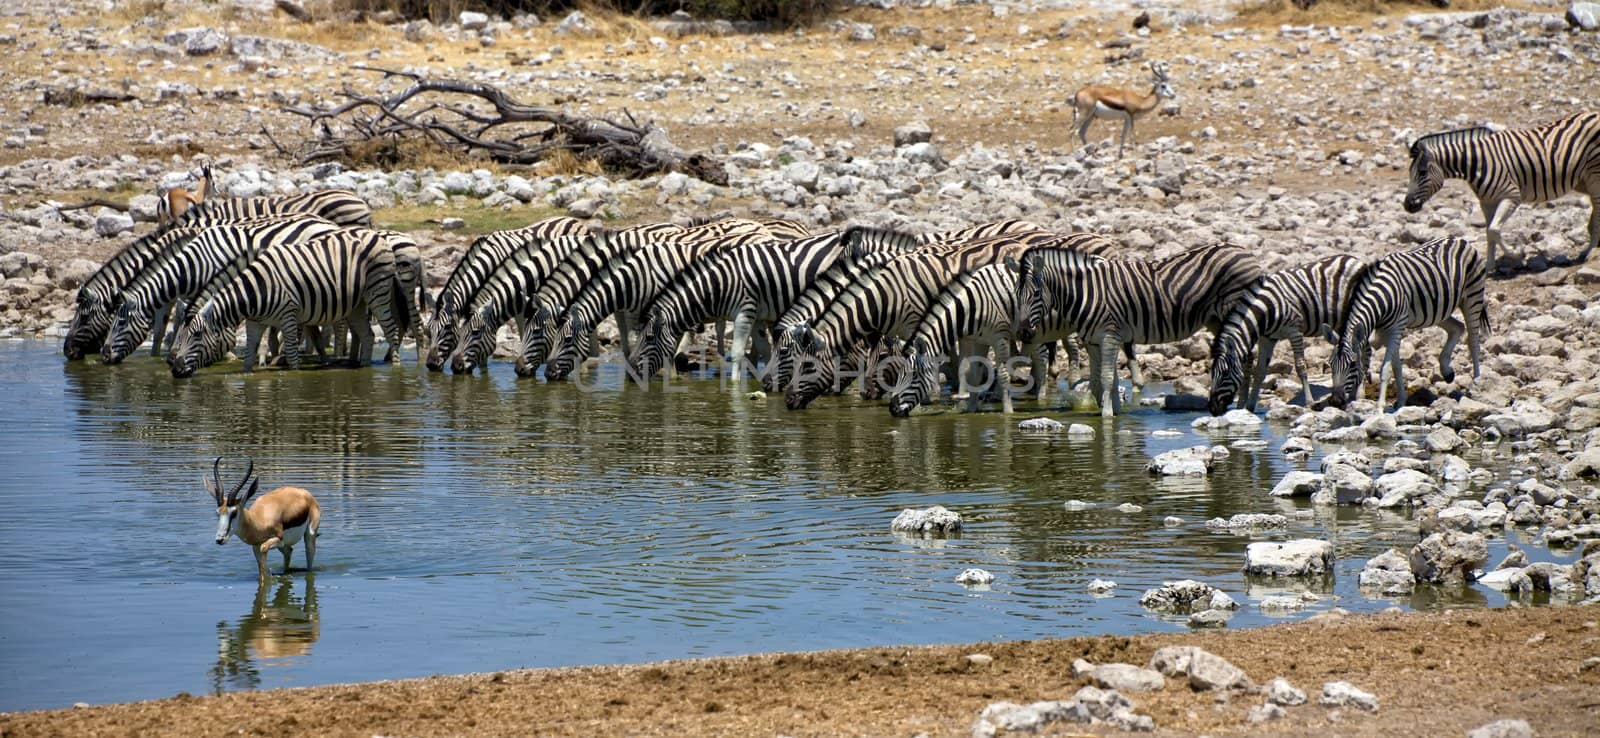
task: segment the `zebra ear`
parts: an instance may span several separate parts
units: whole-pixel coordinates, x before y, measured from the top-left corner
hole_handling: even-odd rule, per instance
[[[1004,263],[1006,267],[1016,274],[1020,274],[1022,271],[1022,267],[1018,260],[1014,256],[1009,254],[1004,257]]]

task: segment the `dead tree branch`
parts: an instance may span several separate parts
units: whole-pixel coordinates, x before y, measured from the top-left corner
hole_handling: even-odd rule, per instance
[[[462,80],[425,78],[413,73],[358,65],[352,68],[410,80],[412,85],[386,98],[364,93],[347,84],[341,93],[345,102],[327,106],[284,106],[284,111],[307,119],[313,136],[292,153],[303,163],[339,158],[352,164],[375,145],[387,145],[393,150],[406,141],[421,141],[457,154],[482,154],[497,162],[514,165],[534,165],[561,149],[581,159],[594,160],[608,170],[638,176],[676,170],[714,184],[727,184],[727,173],[722,163],[706,155],[687,153],[669,142],[664,131],[649,122],[641,123],[624,109],[625,121],[580,117],[556,108],[525,104],[492,85]],[[492,111],[478,110],[473,103],[490,105]]]

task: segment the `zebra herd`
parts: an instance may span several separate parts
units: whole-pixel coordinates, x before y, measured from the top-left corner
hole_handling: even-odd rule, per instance
[[[325,330],[336,339],[334,352],[362,364],[371,356],[376,320],[393,355],[409,333],[429,370],[468,373],[485,367],[504,323],[517,326],[516,374],[562,382],[597,352],[596,328],[614,315],[630,374],[643,381],[671,367],[685,340],[706,323],[716,323],[717,349],[737,373],[756,367],[765,391],[782,393],[794,411],[856,383],[866,399],[884,399],[895,416],[940,400],[945,376],[970,409],[991,398],[1010,413],[1015,380],[1029,367],[1020,389],[1044,398],[1058,343],[1067,348],[1068,384],[1076,384],[1080,353],[1088,353],[1090,394],[1108,417],[1121,409],[1116,376],[1117,354],[1126,354],[1133,385],[1143,384],[1133,345],[1183,341],[1204,327],[1213,334],[1210,411],[1218,415],[1234,404],[1254,410],[1275,343],[1290,340],[1306,403],[1311,401],[1303,338],[1317,334],[1335,344],[1330,403],[1341,406],[1359,393],[1375,345],[1383,345],[1399,403],[1406,401],[1399,352],[1401,332],[1438,324],[1447,330],[1440,375],[1452,381],[1451,355],[1464,333],[1476,373],[1488,321],[1484,292],[1491,262],[1462,238],[1445,238],[1367,262],[1341,255],[1268,275],[1250,250],[1227,244],[1205,245],[1157,260],[1132,253],[1104,234],[1051,232],[1029,221],[1007,220],[925,235],[859,226],[819,234],[781,219],[726,219],[686,226],[662,223],[603,230],[563,216],[474,239],[435,297],[424,293],[421,249],[405,234],[372,229],[370,208],[353,193],[331,190],[290,197],[186,200],[157,230],[118,252],[81,287],[64,348],[71,360],[99,349],[106,364],[125,359],[148,337],[159,356],[169,310],[175,328],[167,359],[176,378],[224,358],[245,325],[244,366],[253,368],[268,328],[281,334],[272,352],[293,368],[306,350],[326,353]],[[1493,249],[1510,202],[1547,200],[1575,190],[1600,201],[1600,114],[1582,114],[1539,129],[1435,133],[1415,143],[1406,209],[1415,210],[1449,177],[1465,177],[1483,199]],[[1596,208],[1585,258],[1600,235],[1600,207]],[[723,354],[724,323],[732,323],[730,346]],[[348,352],[336,344],[352,334]]]

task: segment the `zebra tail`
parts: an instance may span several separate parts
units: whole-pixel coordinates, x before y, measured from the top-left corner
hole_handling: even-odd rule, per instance
[[[419,316],[413,316],[408,292],[397,274],[390,276],[391,300],[392,308],[395,312],[400,334],[395,343],[398,347],[400,339],[414,331]]]

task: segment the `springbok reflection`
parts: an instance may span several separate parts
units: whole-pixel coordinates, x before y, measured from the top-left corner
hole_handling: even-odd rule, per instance
[[[218,651],[217,662],[211,670],[212,694],[258,688],[261,680],[259,670],[273,660],[308,655],[320,634],[320,619],[318,611],[314,573],[306,572],[303,595],[297,597],[294,592],[294,579],[283,578],[275,584],[263,584],[257,588],[251,611],[232,624],[221,620],[217,625]]]

